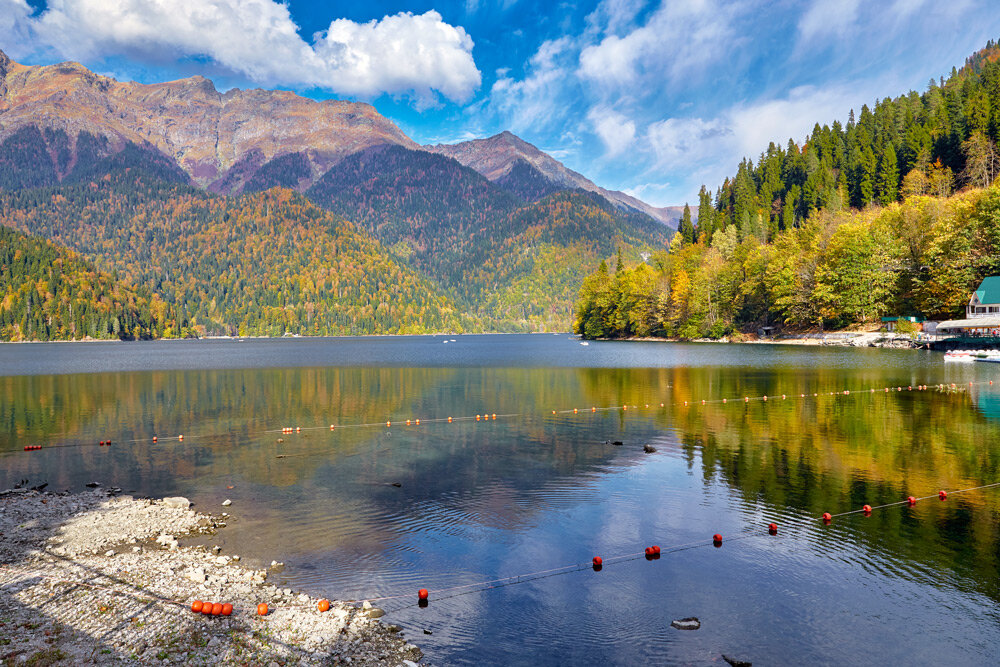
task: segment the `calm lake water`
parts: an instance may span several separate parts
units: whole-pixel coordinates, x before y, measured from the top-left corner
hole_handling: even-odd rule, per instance
[[[437,337],[0,345],[0,489],[24,480],[78,491],[94,480],[143,496],[185,495],[202,511],[218,512],[227,497],[234,520],[214,541],[258,564],[280,559],[287,567],[271,581],[331,598],[356,599],[403,595],[379,603],[433,664],[724,664],[722,654],[760,664],[997,664],[1000,647],[1000,487],[837,518],[826,527],[817,516],[1000,481],[1000,364],[946,364],[937,352],[774,346],[598,342],[585,346],[563,334]],[[696,542],[698,546],[648,561],[641,557],[492,588],[444,589],[625,555]],[[956,382],[962,392],[908,391],[908,386]],[[698,631],[672,630],[671,620],[699,616]],[[416,606],[418,588],[432,589],[429,607]],[[726,536],[720,549],[706,543],[715,532]],[[765,533],[771,520],[780,526],[777,537]],[[42,451],[23,452],[26,444],[46,444]],[[304,429],[289,435],[274,432],[288,426]]]

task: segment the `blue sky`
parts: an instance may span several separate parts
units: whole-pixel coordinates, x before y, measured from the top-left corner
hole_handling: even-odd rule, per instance
[[[280,87],[319,99],[332,97],[371,102],[419,143],[452,142],[511,130],[603,186],[627,191],[657,206],[693,202],[702,182],[714,190],[744,156],[755,157],[772,141],[802,140],[816,121],[846,120],[849,110],[883,97],[924,90],[930,77],[945,76],[988,40],[1000,37],[1000,11],[991,0],[667,0],[644,2],[614,0],[546,3],[523,0],[462,0],[421,2],[293,0],[0,0],[0,48],[21,62],[39,65],[72,58],[103,74],[150,83],[198,73],[213,79],[219,87]]]

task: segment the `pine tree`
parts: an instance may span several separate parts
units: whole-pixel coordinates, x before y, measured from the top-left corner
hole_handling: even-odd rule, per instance
[[[696,242],[696,234],[692,219],[691,213],[689,205],[685,203],[679,231],[680,231],[685,242],[690,244]]]
[[[875,197],[877,202],[884,206],[896,201],[899,195],[899,173],[897,157],[892,144],[887,142],[883,150],[878,163],[875,187]]]

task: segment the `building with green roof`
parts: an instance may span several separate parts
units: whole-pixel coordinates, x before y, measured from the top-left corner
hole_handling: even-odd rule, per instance
[[[972,294],[966,309],[966,318],[961,320],[951,320],[939,323],[936,330],[941,333],[950,332],[980,335],[1000,335],[1000,276],[991,276],[983,279],[979,286]]]

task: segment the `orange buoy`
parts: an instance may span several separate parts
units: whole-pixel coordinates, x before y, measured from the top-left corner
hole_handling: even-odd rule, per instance
[[[453,418],[449,416],[447,419],[448,423],[452,423],[453,419]]]
[[[424,601],[428,600],[429,596],[429,593],[427,589],[420,589],[418,592],[418,599]]]
[[[179,441],[183,441],[184,436],[183,435],[179,435],[178,438]]]
[[[625,405],[623,406],[623,410],[627,410],[629,406]]]
[[[211,614],[215,616],[221,615],[223,608],[223,604],[217,602],[212,605],[211,610]]]
[[[330,425],[330,430],[333,431],[335,430],[335,425],[333,424]]]
[[[204,615],[212,615],[213,608],[213,604],[209,602],[204,602],[202,608],[201,613]]]
[[[317,608],[318,607],[319,612],[327,612],[330,608],[330,603],[328,599],[323,599],[318,602]]]
[[[155,435],[152,439],[153,442],[156,443],[158,439]]]
[[[492,415],[492,419],[495,420],[496,420],[496,415],[494,412]]]
[[[575,407],[573,410],[574,415],[575,414],[579,413],[578,412],[578,411]]]
[[[598,568],[602,567],[603,561],[601,557],[599,556],[595,556],[592,560],[592,564],[595,569]]]
[[[596,407],[592,407],[592,412],[596,412]]]
[[[725,398],[723,398],[722,401],[724,404],[727,403],[727,399]]]
[[[654,555],[659,556],[661,552],[661,548],[657,545],[654,545],[650,548],[652,548]]]
[[[387,420],[386,425],[387,428],[391,426],[391,422]]]
[[[940,490],[938,494],[941,501],[948,499],[947,498],[948,493],[944,490]]]
[[[201,613],[203,606],[203,602],[199,600],[192,601],[192,603],[190,608],[192,612],[197,613]]]
[[[786,395],[784,394],[782,394],[782,400],[786,400]]]
[[[269,613],[269,609],[267,603],[260,603],[257,607],[257,612],[259,616],[265,616]]]
[[[477,414],[476,417],[476,421],[480,421],[481,416]],[[552,414],[555,414],[555,411],[553,411]]]
[[[866,504],[862,506],[862,510],[865,514],[869,514],[872,512],[872,508],[870,505]]]
[[[721,546],[722,542],[722,535],[720,534],[714,534],[713,537],[713,542],[714,546],[718,547]]]
[[[420,425],[420,420],[418,419],[416,419],[415,422],[416,425]]]
[[[223,603],[221,613],[224,616],[231,616],[233,609],[233,605],[229,603]]]
[[[909,504],[911,506],[916,504],[917,500],[914,496],[910,495],[912,496],[908,496],[907,500]]]
[[[701,402],[702,405],[705,405],[706,403],[707,402],[703,399]]]
[[[411,424],[411,420],[407,419],[405,423],[406,423],[407,426],[410,426]]]
[[[777,533],[777,525],[774,523],[770,523],[768,527],[768,533],[771,535],[776,535]]]
[[[745,397],[744,400],[746,402],[748,402],[749,401],[749,397]]]
[[[822,516],[823,521],[825,522],[829,522],[832,520],[832,516],[829,512],[825,512]]]
[[[766,402],[768,399],[767,395],[764,395],[763,398],[764,401]]]

